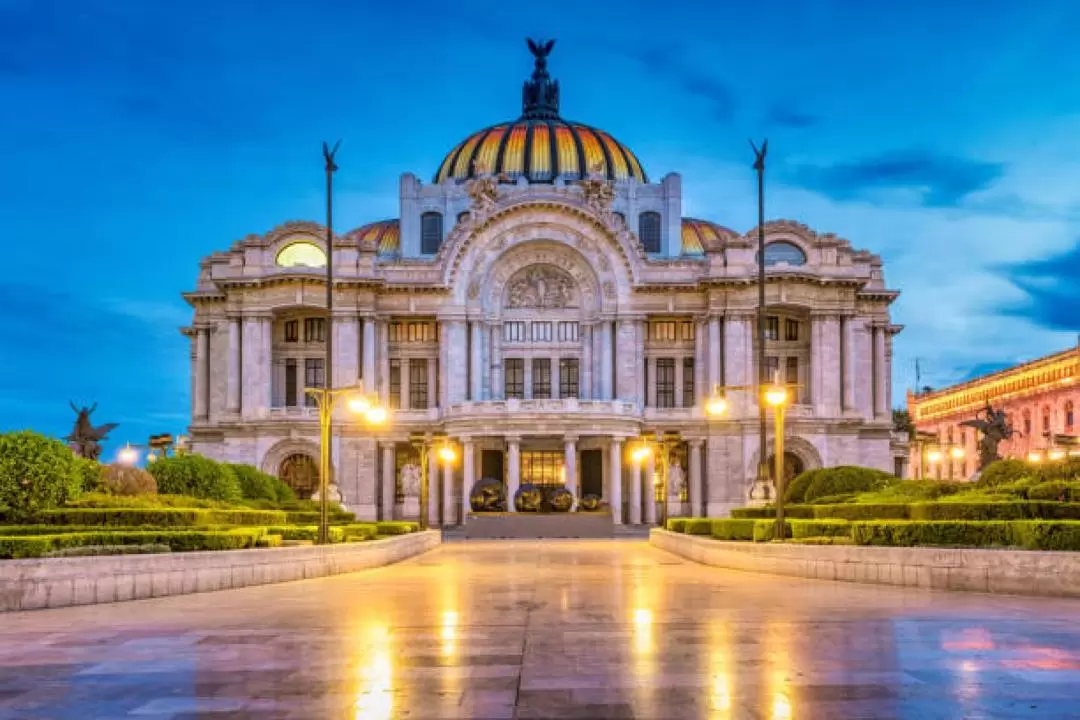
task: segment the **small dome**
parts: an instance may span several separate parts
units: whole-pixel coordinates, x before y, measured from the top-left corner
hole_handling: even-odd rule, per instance
[[[704,220],[692,218],[683,218],[681,227],[682,249],[682,255],[704,255],[706,250],[719,249],[724,243],[725,238],[730,236],[732,232],[720,225]]]
[[[398,219],[387,219],[370,223],[351,231],[348,235],[356,240],[360,248],[374,248],[379,255],[395,255],[400,253],[400,227]]]
[[[523,176],[531,183],[552,183],[560,174],[571,180],[583,178],[595,169],[612,181],[634,178],[643,183],[648,182],[647,177],[635,155],[606,132],[580,123],[565,121],[559,115],[559,85],[547,74],[546,59],[555,41],[536,43],[530,40],[529,46],[535,58],[534,72],[523,88],[522,115],[518,120],[500,123],[471,134],[455,146],[441,163],[433,181],[440,183],[448,179],[462,181],[483,173],[507,176],[512,182]]]

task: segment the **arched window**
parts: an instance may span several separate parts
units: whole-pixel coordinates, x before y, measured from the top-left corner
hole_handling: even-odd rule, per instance
[[[639,214],[639,238],[647,253],[659,253],[661,245],[661,217],[659,213],[650,211]]]
[[[421,254],[430,255],[437,253],[442,240],[443,234],[442,215],[437,212],[426,212],[421,215]]]
[[[1064,404],[1064,412],[1065,428],[1070,431],[1073,429],[1074,421],[1074,406],[1073,401],[1069,400]]]
[[[275,261],[278,266],[285,267],[326,267],[326,255],[320,247],[311,242],[301,241],[289,244],[278,252]]]
[[[792,243],[784,241],[776,241],[767,244],[764,249],[765,257],[765,265],[770,266],[782,262],[795,266],[805,265],[807,261],[806,255],[801,248]]]
[[[281,480],[292,489],[300,499],[308,499],[319,488],[319,467],[315,460],[307,454],[294,454],[289,456],[282,462],[278,473]]]
[[[1031,435],[1032,429],[1032,421],[1030,409],[1025,409],[1023,412],[1023,418],[1024,434],[1026,437]]]
[[[1049,433],[1051,428],[1051,412],[1049,406],[1044,406],[1042,410],[1042,433]]]

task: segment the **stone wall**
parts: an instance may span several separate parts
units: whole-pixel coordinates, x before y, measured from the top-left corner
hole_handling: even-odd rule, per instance
[[[654,529],[650,531],[650,544],[703,564],[729,569],[797,577],[934,589],[1031,595],[1080,597],[1080,553],[936,548],[893,548],[850,546],[824,546],[717,541],[707,537],[693,536]]]
[[[433,549],[441,543],[441,534],[434,530],[373,541],[326,546],[73,558],[55,558],[0,561],[0,612],[104,603],[238,588],[247,586],[308,579],[379,567],[397,562]]]

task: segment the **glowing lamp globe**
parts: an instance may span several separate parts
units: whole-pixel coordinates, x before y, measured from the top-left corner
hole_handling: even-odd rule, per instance
[[[347,405],[350,411],[356,414],[361,415],[368,413],[371,408],[371,404],[368,398],[361,395],[349,397]]]
[[[726,398],[721,395],[715,395],[708,400],[706,404],[706,413],[712,416],[717,416],[725,414],[728,408],[728,403]]]
[[[366,416],[367,421],[372,424],[381,424],[387,420],[387,410],[382,407],[372,407],[367,411]]]
[[[456,451],[449,445],[445,445],[440,448],[438,452],[440,459],[447,463],[453,463],[456,459]]]
[[[767,403],[772,406],[776,407],[786,404],[788,395],[786,388],[778,386],[772,386],[767,389],[765,393],[765,398]]]

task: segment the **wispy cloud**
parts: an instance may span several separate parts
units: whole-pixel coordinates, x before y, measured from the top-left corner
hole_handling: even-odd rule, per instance
[[[790,103],[776,103],[767,112],[764,119],[768,125],[793,129],[802,129],[817,126],[823,120],[818,116],[801,110]]]
[[[676,84],[685,94],[708,103],[713,120],[726,124],[733,120],[737,107],[737,103],[734,90],[727,80],[706,68],[685,60],[678,45],[654,45],[633,50],[628,53],[629,57],[639,62],[652,73]]]
[[[1033,322],[1048,329],[1080,333],[1080,281],[1080,241],[1071,248],[1054,256],[1000,266],[1001,273],[1026,295],[1023,301],[1004,305],[1002,311],[1006,314],[1030,318]]]
[[[871,199],[883,193],[899,192],[928,207],[954,207],[973,194],[985,190],[1004,174],[1005,164],[977,160],[919,150],[909,150],[875,156],[859,160],[828,165],[807,165],[797,166],[791,170],[791,179],[797,184],[838,200],[847,200],[859,198]]]

